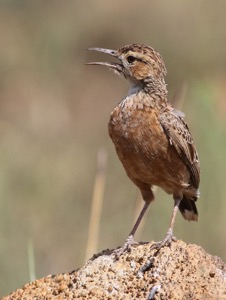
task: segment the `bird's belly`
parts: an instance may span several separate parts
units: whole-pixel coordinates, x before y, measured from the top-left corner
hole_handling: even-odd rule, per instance
[[[173,193],[176,188],[181,189],[182,187],[188,180],[189,175],[186,167],[181,160],[175,150],[169,142],[159,122],[154,113],[147,119],[143,111],[135,113],[123,118],[121,114],[119,118],[116,117],[110,119],[109,126],[109,133],[114,144],[119,158],[131,180],[138,180],[153,185],[159,186],[169,193]],[[181,170],[176,173],[175,170]]]

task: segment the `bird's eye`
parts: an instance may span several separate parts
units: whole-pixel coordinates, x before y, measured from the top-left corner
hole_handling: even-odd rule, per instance
[[[128,56],[127,59],[128,63],[132,63],[137,59],[133,56]]]

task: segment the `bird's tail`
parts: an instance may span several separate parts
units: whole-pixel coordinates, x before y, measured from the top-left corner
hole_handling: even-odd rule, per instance
[[[197,221],[198,219],[198,213],[197,208],[195,202],[198,199],[196,198],[189,198],[184,195],[182,200],[181,201],[179,205],[179,209],[182,215],[186,220],[191,221]]]

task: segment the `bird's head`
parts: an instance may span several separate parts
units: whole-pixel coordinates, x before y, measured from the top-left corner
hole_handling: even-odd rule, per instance
[[[133,85],[141,85],[145,87],[146,85],[152,83],[150,82],[156,83],[165,84],[164,79],[166,74],[166,70],[165,65],[160,54],[150,47],[145,45],[139,44],[131,44],[121,48],[117,50],[113,50],[101,48],[90,48],[90,50],[101,52],[108,54],[118,59],[120,62],[91,62],[87,64],[94,65],[103,65],[113,70],[120,75],[123,75]]]

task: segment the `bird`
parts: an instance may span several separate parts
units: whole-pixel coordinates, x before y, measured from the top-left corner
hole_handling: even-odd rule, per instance
[[[192,221],[198,221],[198,211],[195,203],[199,196],[200,170],[200,165],[197,151],[185,118],[185,114],[173,107],[168,98],[167,86],[165,82],[166,72],[165,64],[160,54],[152,47],[142,44],[130,44],[115,50],[100,48],[89,48],[88,50],[105,53],[117,59],[117,62],[89,62],[88,65],[103,65],[123,77],[129,82],[128,94],[116,105],[111,114],[108,126],[109,134],[114,144],[118,156],[129,178],[140,190],[144,203],[143,207],[137,219],[124,244],[118,252],[119,255],[128,250],[135,244],[134,235],[148,207],[155,197],[153,191],[155,186],[159,187],[169,194],[173,196],[174,205],[169,227],[162,241],[154,243],[150,248],[158,250],[165,246],[170,246],[176,239],[173,234],[173,229],[177,212],[180,211],[185,220]]]

